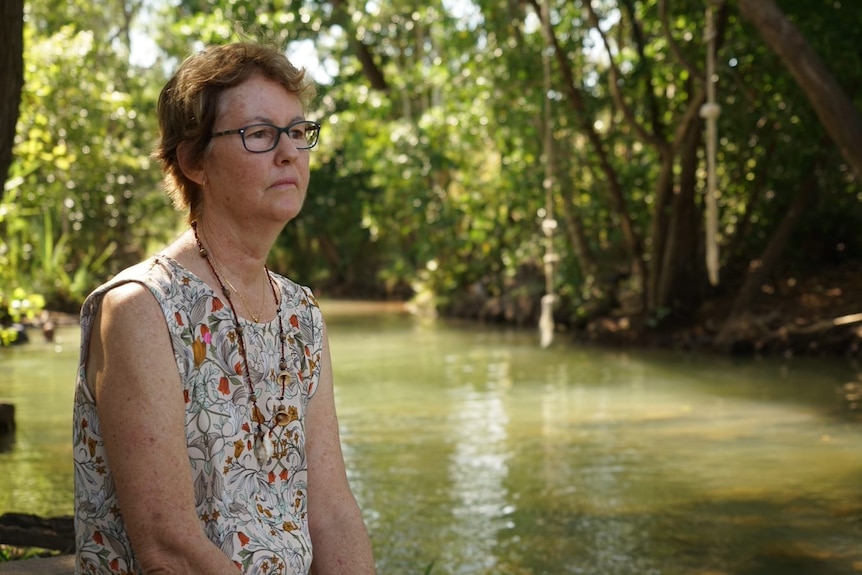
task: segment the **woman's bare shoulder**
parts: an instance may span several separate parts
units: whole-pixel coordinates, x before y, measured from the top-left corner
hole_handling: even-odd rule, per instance
[[[132,327],[138,329],[145,327],[152,323],[164,324],[164,317],[156,298],[148,287],[139,282],[131,281],[116,286],[107,291],[103,296],[100,314],[102,318],[102,326],[106,328],[121,329],[125,327]]]
[[[88,376],[93,377],[99,371],[110,380],[123,379],[129,382],[140,377],[152,381],[170,381],[172,385],[177,375],[173,360],[173,352],[165,319],[158,302],[147,286],[137,282],[128,282],[115,286],[105,293],[94,323],[93,335],[90,341],[90,356]],[[99,388],[97,384],[90,388]]]

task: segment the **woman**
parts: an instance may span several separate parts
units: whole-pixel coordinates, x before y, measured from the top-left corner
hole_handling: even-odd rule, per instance
[[[128,269],[90,294],[82,309],[82,341],[74,410],[75,516],[78,573],[286,574],[311,573],[361,574],[374,572],[370,542],[346,477],[333,398],[332,374],[325,325],[311,292],[266,268],[267,255],[281,230],[302,208],[309,180],[309,149],[316,145],[320,126],[304,117],[315,88],[278,50],[249,42],[209,48],[185,61],[162,91],[159,102],[160,141],[155,153],[165,173],[167,188],[177,206],[188,211],[190,229],[156,256]]]

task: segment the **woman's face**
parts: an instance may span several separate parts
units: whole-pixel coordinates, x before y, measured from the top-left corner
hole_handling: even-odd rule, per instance
[[[255,154],[246,150],[240,134],[232,134],[213,138],[203,162],[204,193],[204,210],[208,215],[216,211],[247,224],[261,224],[268,220],[283,224],[292,219],[300,212],[306,195],[309,178],[309,150],[299,150],[287,135],[282,133],[274,150]],[[213,133],[243,128],[252,124],[265,123],[283,127],[305,118],[300,99],[281,85],[260,75],[254,75],[240,85],[227,89],[220,97]]]

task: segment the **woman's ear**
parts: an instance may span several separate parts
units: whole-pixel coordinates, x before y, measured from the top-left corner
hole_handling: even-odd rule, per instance
[[[185,176],[194,182],[202,186],[204,185],[206,178],[204,169],[200,162],[192,162],[190,158],[189,142],[182,142],[177,149],[177,160],[180,168]]]

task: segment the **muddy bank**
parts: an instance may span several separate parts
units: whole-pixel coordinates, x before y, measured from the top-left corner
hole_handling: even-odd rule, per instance
[[[862,358],[862,263],[852,263],[808,277],[787,275],[762,287],[761,292],[752,302],[747,312],[729,320],[733,302],[733,289],[706,301],[696,310],[685,316],[660,321],[637,313],[637,306],[620,299],[594,303],[586,315],[562,300],[555,310],[555,322],[558,332],[557,337],[602,346],[676,349],[738,355],[839,357]],[[478,290],[473,290],[446,304],[441,311],[443,316],[494,324],[514,325],[521,327],[538,326],[543,285],[533,281],[512,287],[503,296],[489,297]]]

